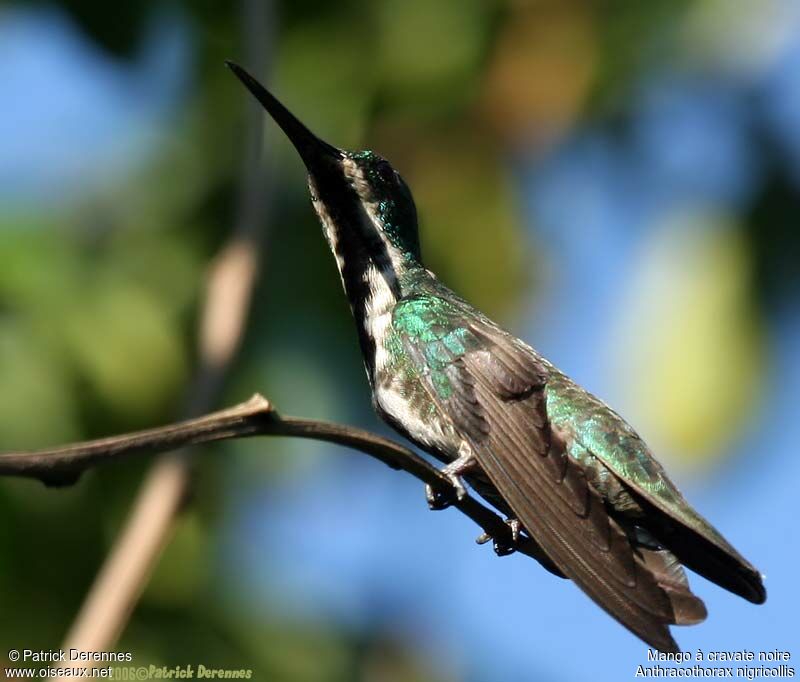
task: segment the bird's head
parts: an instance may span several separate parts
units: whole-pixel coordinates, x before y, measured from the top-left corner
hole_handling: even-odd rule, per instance
[[[357,251],[363,256],[386,257],[399,266],[417,263],[420,257],[416,209],[410,190],[402,178],[384,158],[371,151],[352,152],[339,149],[319,139],[251,75],[238,65],[228,62],[228,66],[262,105],[290,140],[306,166],[313,205],[321,221],[331,248],[340,257],[342,252],[342,242],[348,242],[350,251]]]

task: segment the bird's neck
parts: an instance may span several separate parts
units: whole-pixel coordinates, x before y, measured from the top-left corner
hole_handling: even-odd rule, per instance
[[[419,280],[433,277],[418,261],[405,260],[390,250],[367,254],[362,251],[348,254],[341,241],[334,251],[341,278],[355,321],[369,382],[374,386],[377,373],[383,370],[387,361],[386,341],[390,332],[394,307],[400,300],[413,294]]]
[[[399,300],[413,294],[420,280],[434,277],[423,266],[416,255],[398,246],[373,224],[374,217],[362,207],[352,204],[346,207],[329,208],[330,204],[321,200],[316,187],[312,184],[311,189],[314,205],[323,227],[326,238],[335,257],[340,276],[356,322],[361,348],[370,382],[374,384],[375,376],[385,363],[385,341],[391,325],[393,308]]]

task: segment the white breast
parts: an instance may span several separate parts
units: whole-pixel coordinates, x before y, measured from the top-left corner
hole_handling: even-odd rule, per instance
[[[393,382],[387,386],[375,386],[375,401],[378,408],[397,422],[401,424],[411,438],[419,444],[442,453],[447,460],[455,458],[457,451],[457,444],[460,440],[451,426],[443,430],[439,425],[450,423],[446,420],[432,419],[419,414],[417,410],[409,410],[407,401],[400,391],[398,385]]]
[[[365,305],[365,313],[363,321],[364,331],[374,340],[376,349],[375,362],[375,369],[379,372],[385,369],[388,359],[385,344],[386,339],[391,330],[393,310],[397,300],[385,277],[380,273],[376,267],[372,266],[365,273],[364,278],[369,290],[369,295]]]

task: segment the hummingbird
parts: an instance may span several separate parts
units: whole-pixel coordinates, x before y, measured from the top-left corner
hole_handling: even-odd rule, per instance
[[[697,624],[707,617],[705,605],[691,590],[683,566],[757,605],[767,600],[761,574],[724,537],[687,502],[634,429],[610,407],[570,379],[529,345],[509,333],[448,288],[422,262],[415,202],[407,183],[386,160],[373,151],[345,151],[322,141],[241,66],[225,62],[290,140],[306,167],[311,200],[336,263],[353,314],[375,410],[396,431],[444,464],[442,469],[459,497],[466,494],[464,480],[508,518],[516,540],[522,533],[534,543],[536,559],[551,573],[571,580],[612,617],[650,646],[665,653],[680,652],[668,626]],[[429,503],[438,508],[449,503],[428,489]],[[501,554],[514,547],[496,547]]]

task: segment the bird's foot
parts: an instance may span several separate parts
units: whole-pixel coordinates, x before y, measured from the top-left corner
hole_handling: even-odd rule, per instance
[[[476,460],[471,451],[462,450],[458,458],[441,469],[441,473],[446,476],[453,489],[446,491],[434,490],[430,485],[426,485],[426,499],[431,510],[439,510],[447,508],[455,502],[463,500],[467,496],[467,491],[460,476],[474,468]]]
[[[485,532],[476,539],[477,544],[484,544],[493,540],[493,549],[498,556],[506,556],[515,552],[517,544],[519,540],[522,527],[518,519],[514,518],[508,518],[505,522],[511,531],[511,541],[510,545],[507,541],[494,538],[488,533]]]
[[[437,511],[445,509],[454,503],[458,496],[455,490],[449,488],[441,489],[443,488],[435,489],[429,484],[425,485],[426,499],[430,510]]]
[[[453,476],[447,475],[452,487],[448,488],[443,487],[435,490],[431,485],[426,484],[426,498],[430,510],[437,511],[446,509],[457,501],[463,500],[467,494],[466,488],[458,476]]]

